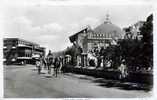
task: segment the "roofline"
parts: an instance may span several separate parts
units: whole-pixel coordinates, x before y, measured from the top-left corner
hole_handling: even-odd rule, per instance
[[[78,32],[70,36],[69,37],[70,42],[74,42],[72,41],[75,40],[75,36],[76,36],[81,33],[82,33],[82,31],[86,30],[87,32],[88,27],[85,28]]]
[[[71,37],[77,35],[83,31],[84,30],[89,29],[87,27],[74,34],[69,37]]]
[[[3,40],[11,40],[15,39],[16,40],[20,40],[25,41],[36,45],[40,45],[38,44],[37,43],[26,40],[18,38],[3,38]]]

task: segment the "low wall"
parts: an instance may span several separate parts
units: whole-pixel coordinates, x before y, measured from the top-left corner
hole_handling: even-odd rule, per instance
[[[78,74],[82,74],[91,76],[103,78],[110,79],[118,80],[119,74],[119,72],[117,71],[112,71],[114,70],[110,71],[101,70],[91,69],[79,68],[75,68],[71,66],[72,67],[68,67],[64,68],[64,72],[70,72]],[[130,72],[128,77],[126,81],[140,83],[149,84],[153,84],[153,75],[150,73],[144,73]]]

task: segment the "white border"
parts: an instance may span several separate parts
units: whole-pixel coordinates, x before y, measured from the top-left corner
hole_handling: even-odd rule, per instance
[[[157,61],[157,51],[156,53],[157,47],[157,37],[155,33],[157,32],[156,24],[157,24],[156,16],[157,16],[156,10],[157,8],[156,1],[154,0],[147,1],[147,0],[115,0],[57,0],[59,1],[55,0],[2,0],[1,5],[0,3],[0,8],[2,8],[0,11],[0,15],[3,15],[3,11],[2,9],[4,9],[9,6],[19,6],[36,5],[54,5],[52,6],[64,5],[66,6],[73,5],[77,6],[82,5],[113,5],[152,5],[154,9],[153,13],[154,21],[154,29],[153,33],[154,43],[154,83],[154,89],[153,91],[154,95],[150,98],[136,98],[132,100],[155,100],[155,99],[157,100],[157,96],[155,96],[157,92],[156,88],[157,76],[156,78],[157,72],[157,67],[156,69]],[[0,70],[0,74],[1,84],[0,86],[1,90],[3,90],[3,67],[2,63],[3,55],[2,48],[3,50],[3,44],[2,39],[3,35],[3,26],[4,25],[0,24],[0,54],[1,52],[0,61],[0,66],[1,64]],[[4,98],[3,97],[3,92],[4,91],[0,91],[0,97]],[[112,100],[114,99],[118,99],[116,98],[105,98],[108,99]],[[118,98],[120,100],[122,100],[122,98]],[[0,22],[4,23],[1,20],[0,21]],[[90,98],[91,100],[93,99],[91,98]]]

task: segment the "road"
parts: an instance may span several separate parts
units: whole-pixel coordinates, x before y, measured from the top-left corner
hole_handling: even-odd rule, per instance
[[[30,65],[22,66],[12,65],[8,66],[4,65],[4,97],[7,98],[74,98],[72,97],[79,98],[128,98],[135,98],[151,96],[152,92],[152,91],[146,92],[148,91],[140,90],[128,90],[120,88],[114,87],[108,87],[101,85],[100,84],[100,83],[105,82],[107,82],[107,80],[82,75],[70,74],[60,74],[58,78],[50,76],[52,75],[47,74],[46,70],[43,70],[42,74],[38,76],[35,66]],[[101,80],[102,81],[97,81],[97,80]]]

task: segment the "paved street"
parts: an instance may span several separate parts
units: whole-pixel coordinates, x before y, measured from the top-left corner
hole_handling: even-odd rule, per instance
[[[4,66],[4,97],[10,98],[14,97],[15,98],[59,98],[74,97],[78,98],[82,97],[86,98],[97,98],[101,97],[106,98],[113,97],[111,98],[125,97],[129,98],[136,97],[143,97],[150,96],[152,92],[148,92],[143,90],[130,90],[124,89],[117,87],[111,86],[113,87],[109,87],[101,85],[99,85],[106,82],[110,80],[106,80],[82,75],[70,74],[60,74],[57,78],[49,76],[46,71],[43,71],[41,75],[38,75],[35,66],[30,65],[22,66],[18,66],[13,65],[9,66]]]

